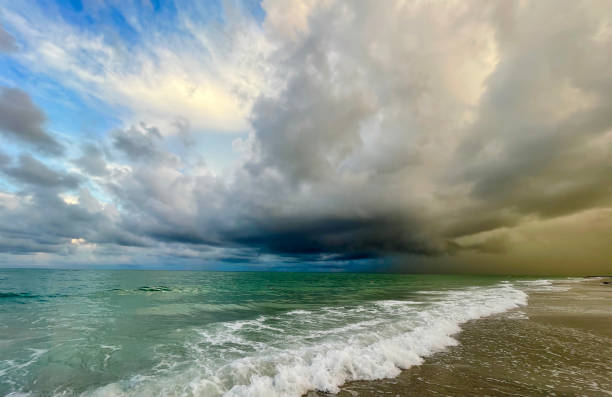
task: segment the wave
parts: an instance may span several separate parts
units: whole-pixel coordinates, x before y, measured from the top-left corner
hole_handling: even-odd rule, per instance
[[[163,365],[164,370],[158,373],[139,376],[86,393],[93,396],[143,396],[164,395],[250,397],[300,396],[313,389],[334,393],[339,391],[339,386],[352,380],[372,380],[397,376],[401,370],[421,363],[425,357],[458,343],[453,337],[467,321],[507,311],[527,303],[527,294],[507,282],[491,287],[479,287],[462,290],[442,291],[438,294],[423,295],[423,302],[407,301],[379,301],[351,307],[330,307],[314,310],[296,310],[275,316],[261,316],[255,319],[229,322],[218,324],[213,328],[196,330],[196,337],[185,346],[191,351],[193,362],[188,368],[173,371],[174,364]]]
[[[138,291],[151,292],[168,292],[173,290],[171,288],[166,286],[161,285],[159,286],[145,286],[137,288]]]
[[[53,294],[36,294],[29,292],[0,292],[0,299],[37,299],[41,301],[45,301],[52,298],[62,298],[70,295],[60,294],[59,293]]]
[[[5,298],[37,298],[40,296],[32,294],[28,292],[0,292],[0,299]]]

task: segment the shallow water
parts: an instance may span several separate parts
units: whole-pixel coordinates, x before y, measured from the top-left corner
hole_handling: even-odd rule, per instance
[[[112,396],[298,396],[315,389],[337,394],[345,382],[396,377],[404,369],[421,364],[425,358],[458,344],[454,336],[465,322],[523,307],[531,291],[559,288],[549,282],[491,277],[306,273],[231,273],[168,271],[108,271],[0,270],[0,394]]]

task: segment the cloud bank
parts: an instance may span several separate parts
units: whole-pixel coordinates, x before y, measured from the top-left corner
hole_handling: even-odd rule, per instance
[[[69,44],[52,43],[54,35],[35,45],[42,33],[11,9],[3,14],[27,44],[20,61],[38,73],[61,73],[75,89],[125,107],[130,115],[98,141],[84,140],[67,155],[59,141],[44,129],[45,114],[19,87],[3,87],[0,99],[0,129],[5,138],[23,146],[24,153],[4,153],[0,158],[5,190],[0,195],[1,250],[5,263],[35,256],[41,262],[111,264],[168,262],[300,266],[351,268],[351,263],[383,263],[395,270],[574,273],[609,269],[612,199],[612,6],[609,2],[541,1],[503,2],[391,1],[382,5],[363,1],[262,1],[265,16],[259,24],[234,3],[225,3],[223,25],[204,26],[183,10],[177,14],[191,40],[176,49],[145,34],[129,68],[119,52],[126,50],[97,36],[80,35],[79,29],[52,22],[58,38],[69,30]],[[198,148],[176,134],[181,124],[203,139],[214,129],[243,130],[232,146],[239,161],[223,170],[211,168]],[[92,65],[82,62],[83,50],[98,61]],[[197,43],[205,50],[183,57]],[[175,83],[177,76],[188,76],[188,83]],[[183,89],[193,83],[193,92],[183,95]]]

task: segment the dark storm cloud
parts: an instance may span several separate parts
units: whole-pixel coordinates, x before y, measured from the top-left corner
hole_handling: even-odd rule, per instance
[[[229,183],[212,176],[199,176],[184,169],[175,155],[165,149],[161,135],[155,128],[142,125],[113,134],[113,146],[132,162],[131,172],[109,186],[128,210],[123,221],[144,236],[161,242],[252,249],[289,258],[365,258],[395,254],[434,255],[468,250],[489,253],[505,252],[508,241],[498,236],[478,242],[458,243],[454,239],[521,224],[528,216],[555,217],[610,203],[610,145],[591,150],[612,126],[609,89],[612,77],[606,66],[610,63],[609,38],[596,39],[601,17],[584,5],[569,3],[567,9],[545,1],[524,8],[514,5],[488,3],[449,7],[446,19],[433,23],[440,11],[433,3],[389,10],[364,3],[333,2],[310,15],[308,32],[300,39],[284,43],[277,52],[283,56],[277,71],[286,84],[276,95],[259,97],[250,116],[254,130],[251,156]],[[551,26],[540,23],[550,11],[557,18]]]
[[[277,210],[254,221],[253,235],[237,241],[264,247],[272,252],[292,254],[324,253],[433,254],[456,251],[455,238],[517,225],[530,217],[552,218],[612,205],[610,135],[612,128],[612,63],[611,38],[603,16],[612,14],[609,3],[564,3],[540,1],[523,5],[486,3],[448,7],[444,18],[430,24],[441,12],[435,4],[387,9],[362,3],[333,2],[314,11],[309,20],[309,30],[303,40],[283,46],[288,82],[277,97],[262,97],[255,105],[252,118],[256,138],[257,160],[248,165],[256,179],[266,170],[272,170],[291,186],[276,190],[281,196]],[[472,250],[491,253],[505,251],[508,241],[498,237],[468,246]]]
[[[25,143],[46,154],[58,155],[63,152],[63,147],[50,135],[43,129],[43,125],[46,119],[45,114],[33,103],[28,94],[21,90],[16,88],[0,87],[0,132],[9,139],[15,139],[21,143]]]
[[[331,215],[323,219],[301,218],[270,219],[257,221],[251,229],[233,230],[228,239],[242,245],[259,248],[265,252],[272,252],[280,255],[318,258],[327,256],[331,259],[355,259],[375,257],[387,254],[408,252],[428,255],[440,252],[438,248],[433,246],[425,239],[419,239],[418,233],[406,232],[409,222],[377,217],[370,219],[336,219]]]
[[[5,31],[1,25],[0,28],[0,52],[14,52],[18,50],[14,37],[9,34],[6,30]]]
[[[228,186],[212,177],[197,177],[180,173],[166,166],[134,166],[134,170],[119,182],[111,186],[114,195],[120,199],[124,208],[128,209],[123,220],[125,226],[136,233],[161,242],[212,246],[236,249],[249,248],[261,254],[270,253],[285,257],[319,259],[372,257],[399,252],[412,252],[422,254],[440,253],[444,248],[421,232],[417,221],[390,211],[386,215],[372,209],[367,213],[354,202],[349,203],[348,198],[324,198],[320,203],[316,197],[300,197],[294,184],[270,180],[264,174],[254,178],[246,171],[236,185]],[[372,207],[381,199],[374,196],[367,200]],[[283,206],[303,207],[298,211],[286,211]],[[344,208],[337,207],[343,200],[347,200]]]

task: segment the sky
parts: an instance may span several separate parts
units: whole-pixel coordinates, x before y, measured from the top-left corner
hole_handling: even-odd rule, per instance
[[[511,274],[612,274],[612,2],[605,0],[462,1],[434,0],[264,0],[174,1],[150,0],[18,0],[0,3],[0,267],[151,268],[232,270],[366,271]]]

